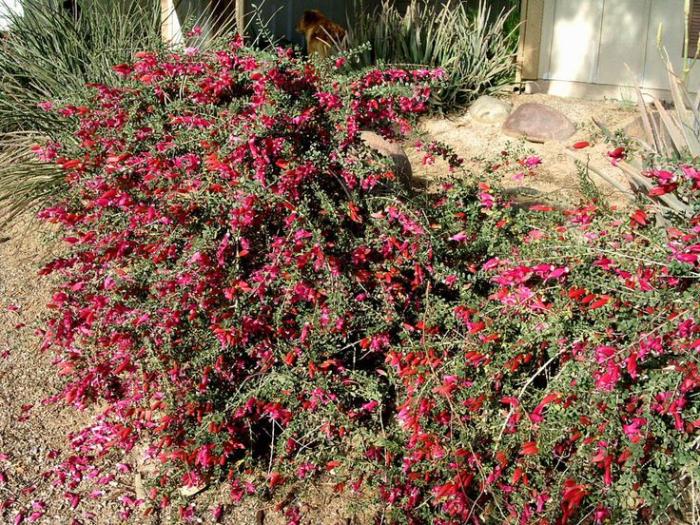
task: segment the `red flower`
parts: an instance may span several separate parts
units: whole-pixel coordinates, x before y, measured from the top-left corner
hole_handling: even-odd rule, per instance
[[[583,500],[589,492],[588,486],[576,483],[574,480],[569,478],[565,482],[560,505],[562,512],[561,518],[557,521],[557,525],[566,525],[569,521],[569,517],[573,515],[580,506]]]
[[[522,446],[520,452],[521,455],[531,456],[532,455],[537,455],[539,452],[539,450],[536,442],[531,441],[529,442],[525,442]]]

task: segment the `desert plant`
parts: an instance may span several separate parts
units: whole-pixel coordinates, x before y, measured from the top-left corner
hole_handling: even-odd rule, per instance
[[[38,159],[36,153],[36,147],[47,139],[42,135],[34,132],[18,132],[4,133],[0,139],[0,225],[27,210],[36,209],[50,201],[65,189],[64,178],[64,173],[59,169]]]
[[[42,105],[51,101],[67,101],[87,92],[87,84],[98,82],[118,83],[119,76],[112,66],[130,60],[137,50],[160,48],[160,12],[157,2],[141,2],[130,0],[84,0],[77,2],[72,11],[65,8],[61,0],[24,0],[22,12],[8,12],[10,27],[0,44],[0,222],[4,222],[39,203],[48,196],[61,192],[64,187],[61,173],[47,165],[38,165],[31,154],[31,146],[44,143],[61,133],[64,121],[55,114],[43,111]]]
[[[675,74],[671,63],[667,60],[668,79],[673,106],[668,110],[661,100],[638,89],[638,108],[646,138],[630,141],[626,136],[622,140],[613,134],[601,123],[597,123],[604,135],[616,148],[610,155],[613,162],[627,178],[631,187],[641,196],[647,197],[658,203],[660,212],[692,216],[699,206],[695,189],[697,184],[694,170],[683,169],[692,165],[693,159],[700,157],[700,98],[692,100],[685,80]]]
[[[51,134],[58,121],[40,110],[38,104],[47,100],[68,98],[77,93],[84,92],[87,82],[114,82],[119,78],[111,66],[130,60],[135,51],[160,47],[160,11],[157,2],[138,2],[131,0],[110,0],[104,1],[84,0],[78,3],[80,12],[71,12],[65,9],[62,2],[57,0],[23,0],[23,13],[9,12],[10,28],[0,47],[0,125],[3,131],[29,130]]]
[[[630,150],[628,140],[623,143],[602,125],[598,123],[607,138],[617,146],[613,161],[625,175],[633,189],[659,203],[662,211],[691,216],[699,207],[695,190],[697,186],[696,175],[691,166],[694,159],[700,157],[700,92],[696,97],[691,96],[688,84],[694,61],[684,58],[681,73],[677,74],[667,51],[663,45],[663,26],[659,26],[658,47],[666,66],[671,103],[670,109],[658,98],[637,89],[637,102],[645,138],[632,141],[635,147]],[[684,42],[684,56],[688,58],[691,44],[687,31]],[[684,12],[687,27],[690,14],[690,2],[686,0]]]
[[[348,23],[350,45],[369,43],[372,49],[360,55],[362,65],[391,64],[438,67],[447,73],[447,83],[434,93],[432,105],[446,112],[460,108],[481,94],[499,86],[510,79],[514,71],[514,35],[517,31],[510,22],[512,10],[505,10],[493,15],[485,2],[480,1],[476,8],[469,8],[464,2],[452,1],[438,5],[424,0],[411,0],[402,11],[390,0],[383,0],[377,5],[368,5],[362,0],[357,0],[354,9],[355,16]],[[512,29],[506,30],[508,24]]]

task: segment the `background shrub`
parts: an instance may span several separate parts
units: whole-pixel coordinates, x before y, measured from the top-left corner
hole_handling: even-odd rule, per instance
[[[460,1],[438,3],[425,0],[414,0],[398,6],[391,0],[383,0],[377,4],[358,0],[354,7],[354,17],[348,23],[350,28],[349,39],[351,47],[370,43],[370,49],[359,55],[361,64],[366,66],[382,64],[430,66],[443,69],[447,75],[447,82],[434,92],[431,104],[446,112],[460,109],[477,97],[511,80],[514,73],[518,26],[513,24],[514,8],[493,12],[486,2],[481,1],[476,5]]]

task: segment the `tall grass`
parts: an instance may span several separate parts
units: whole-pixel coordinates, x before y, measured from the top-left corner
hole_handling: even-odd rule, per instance
[[[33,132],[12,132],[4,135],[0,142],[0,226],[5,225],[11,219],[24,212],[35,208],[39,205],[56,196],[62,191],[64,179],[64,173],[49,164],[39,162],[31,148],[32,145],[45,140],[44,135]]]
[[[417,65],[443,68],[448,76],[447,85],[436,93],[435,103],[438,108],[446,112],[463,107],[481,94],[489,91],[510,80],[514,72],[515,38],[518,28],[512,22],[513,9],[492,13],[487,4],[482,0],[475,6],[459,0],[448,1],[439,5],[429,0],[409,0],[404,9],[398,8],[392,0],[382,0],[379,4],[366,0],[355,0],[354,7],[355,16],[348,22],[350,46],[359,46],[369,42],[371,49],[360,55],[361,65],[388,64]]]
[[[10,14],[11,28],[0,47],[0,129],[7,131],[26,129],[50,132],[55,124],[36,105],[43,100],[69,97],[84,89],[87,82],[103,82],[117,79],[111,66],[131,59],[134,52],[143,49],[152,49],[160,45],[160,12],[158,2],[131,0],[82,0],[78,16],[64,8],[61,0],[24,0],[24,14]]]
[[[29,151],[31,145],[43,139],[51,139],[61,128],[61,122],[39,108],[38,103],[48,100],[66,101],[76,98],[87,89],[85,84],[95,82],[117,82],[118,78],[111,66],[130,60],[136,51],[161,47],[159,2],[134,0],[82,0],[77,2],[79,9],[72,11],[65,9],[61,0],[23,0],[23,13],[9,13],[10,29],[0,43],[0,223],[60,192],[63,180],[60,174],[35,161]]]

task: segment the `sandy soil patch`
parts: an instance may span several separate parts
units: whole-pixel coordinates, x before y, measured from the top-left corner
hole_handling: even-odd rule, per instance
[[[589,141],[591,146],[577,152],[591,164],[624,188],[629,190],[629,185],[618,169],[611,165],[607,153],[614,148],[605,142],[599,129],[593,122],[594,117],[605,124],[610,130],[622,128],[636,117],[637,113],[634,107],[615,101],[594,101],[575,99],[566,99],[540,94],[529,95],[514,95],[508,98],[515,109],[523,103],[535,102],[547,105],[566,115],[577,127],[577,133],[565,142],[552,141],[542,144],[520,141],[502,133],[500,124],[484,124],[474,121],[467,112],[445,119],[424,119],[421,124],[421,129],[434,139],[447,143],[466,160],[466,168],[476,171],[480,170],[480,159],[493,159],[509,146],[526,148],[542,158],[543,162],[536,175],[523,180],[502,180],[503,186],[512,189],[525,186],[539,192],[542,198],[564,206],[577,204],[580,198],[580,188],[575,163],[564,151],[579,141]],[[631,195],[623,193],[592,172],[591,177],[601,193],[613,204],[623,205],[629,201]],[[421,166],[416,153],[411,151],[415,177],[431,179],[445,172],[441,168]]]

